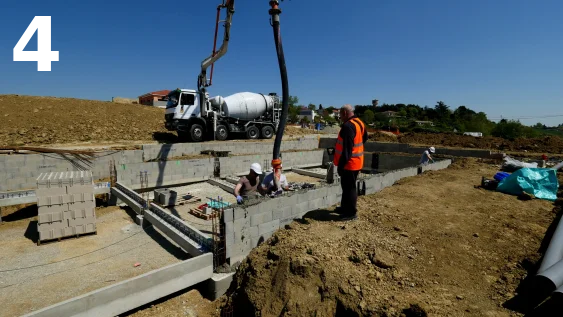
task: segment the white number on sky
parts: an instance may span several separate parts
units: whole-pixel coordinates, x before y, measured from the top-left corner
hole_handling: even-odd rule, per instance
[[[37,61],[38,71],[51,71],[51,61],[59,61],[59,51],[51,51],[51,16],[35,16],[13,49],[13,61]],[[26,46],[36,31],[37,31],[37,51],[24,51]]]

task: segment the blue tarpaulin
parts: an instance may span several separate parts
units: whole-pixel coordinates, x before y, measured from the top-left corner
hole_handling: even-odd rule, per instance
[[[522,168],[517,170],[509,176],[505,177],[497,186],[497,191],[514,195],[519,195],[523,192],[533,195],[537,198],[553,201],[557,200],[557,193],[559,185],[556,170],[543,168]]]

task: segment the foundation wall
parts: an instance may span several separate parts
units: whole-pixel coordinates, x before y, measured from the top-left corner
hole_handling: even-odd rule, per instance
[[[162,158],[167,158],[179,156],[200,154],[203,150],[224,151],[230,151],[230,154],[235,155],[260,153],[271,154],[273,149],[273,142],[230,142],[226,142],[202,143],[183,143],[169,144],[147,145],[143,145],[144,159],[146,161]],[[317,137],[309,137],[296,140],[291,140],[283,141],[281,145],[281,151],[305,150],[309,150],[318,148],[319,141]]]
[[[214,173],[213,159],[146,162],[160,158],[165,159],[169,157],[200,154],[202,150],[229,151],[234,155],[261,153],[255,157],[261,165],[266,160],[270,161],[273,148],[273,142],[218,142],[214,143],[191,143],[144,145],[142,150],[107,151],[96,153],[96,158],[89,161],[69,155],[51,154],[28,154],[0,155],[0,192],[36,189],[36,178],[43,172],[55,172],[87,170],[92,171],[94,181],[110,177],[110,160],[114,161],[118,175],[123,176],[117,179],[129,185],[140,183],[140,171],[146,171],[152,174],[152,184],[160,186],[164,186],[195,181],[205,180]],[[309,150],[318,149],[319,139],[315,136],[302,138],[298,140],[282,141],[282,150],[285,160],[296,158],[289,151]],[[231,157],[227,160],[235,162],[248,160],[248,158]],[[232,173],[236,168],[225,169],[225,173]],[[284,161],[284,167],[289,167],[288,161]],[[246,171],[244,168],[235,172]],[[303,154],[307,160],[307,155]]]
[[[342,193],[339,183],[305,191],[292,193],[276,198],[264,198],[254,205],[229,209],[225,210],[224,221],[226,238],[226,256],[231,264],[241,261],[249,254],[252,249],[272,236],[274,232],[290,223],[295,219],[301,218],[309,211],[326,208],[339,203],[341,199]],[[372,194],[392,185],[401,178],[416,176],[419,172],[418,167],[409,167],[370,176],[364,179],[366,186],[366,194]],[[451,160],[445,160],[426,166],[426,170],[437,170],[446,168],[451,164]]]
[[[367,142],[364,146],[365,152],[386,152],[395,153],[393,152],[407,153],[421,155],[426,148],[424,147],[412,146],[408,144],[377,142]],[[489,158],[492,153],[490,150],[478,149],[451,149],[436,147],[436,154],[439,155],[458,156],[463,157]],[[321,138],[319,142],[319,148],[325,148],[334,147],[337,138]]]
[[[25,315],[22,317],[76,317],[97,316],[104,317],[116,316],[168,295],[210,279],[213,275],[213,258],[212,253],[208,253],[188,260],[146,273],[137,277],[88,293]]]
[[[260,164],[264,167],[269,166],[272,159],[271,154],[255,154],[250,155],[227,157],[186,160],[164,161],[127,164],[118,167],[117,171],[118,181],[134,189],[140,188],[141,180],[141,172],[147,171],[148,187],[158,187],[207,180],[214,175],[215,169],[215,162],[218,161],[220,169],[220,177],[224,177],[248,171],[251,164],[255,162]],[[317,150],[315,151],[289,152],[282,153],[283,165],[286,170],[296,166],[317,163],[320,165],[323,155],[323,150]]]
[[[96,154],[96,158],[89,162],[69,155],[49,154],[0,155],[0,192],[33,189],[37,188],[37,178],[41,173],[48,172],[78,171],[85,170],[91,171],[93,175],[94,181],[110,176],[110,160],[114,160],[116,165],[123,164],[138,163],[143,162],[143,152],[139,150],[131,150],[129,151],[115,151],[101,152]]]

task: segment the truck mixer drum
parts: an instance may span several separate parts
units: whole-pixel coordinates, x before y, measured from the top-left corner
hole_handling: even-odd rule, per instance
[[[273,110],[274,102],[270,96],[265,96],[257,93],[245,92],[240,92],[221,99],[223,99],[222,110],[224,112],[224,116],[234,118],[245,120],[254,120]]]

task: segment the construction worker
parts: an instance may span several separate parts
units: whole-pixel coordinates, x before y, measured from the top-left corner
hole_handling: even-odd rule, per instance
[[[259,195],[258,188],[259,182],[259,177],[262,173],[262,169],[259,163],[251,163],[249,174],[240,178],[234,190],[234,194],[239,204],[243,202],[243,197],[247,197],[251,195]]]
[[[274,194],[275,195],[281,194],[285,189],[285,191],[289,190],[289,185],[285,175],[281,173],[282,167],[281,160],[273,160],[272,164],[273,172],[265,176],[261,184],[261,192],[266,195]],[[280,187],[276,188],[274,180],[274,177],[278,178]]]
[[[368,138],[367,131],[364,124],[358,117],[354,115],[354,111],[351,105],[347,104],[340,108],[340,119],[342,123],[341,129],[338,135],[335,147],[333,164],[337,167],[337,172],[341,179],[342,196],[341,205],[337,212],[341,214],[342,220],[352,220],[357,218],[357,194],[356,183],[359,172],[363,167],[364,159],[364,144]]]
[[[424,151],[419,162],[420,165],[426,165],[430,162],[429,161],[435,162],[430,154],[430,153],[434,154],[435,153],[435,149],[434,147],[430,147]]]

